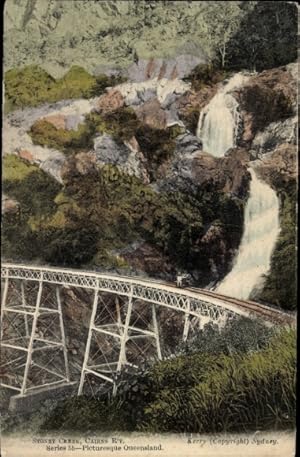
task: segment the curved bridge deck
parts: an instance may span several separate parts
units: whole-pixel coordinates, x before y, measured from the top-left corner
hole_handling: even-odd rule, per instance
[[[256,315],[273,322],[284,323],[292,323],[294,319],[291,315],[273,307],[247,300],[242,300],[213,292],[205,289],[197,288],[179,288],[171,283],[158,281],[136,277],[120,276],[103,273],[94,272],[69,269],[61,269],[53,267],[39,267],[23,265],[9,264],[3,263],[1,270],[1,275],[2,279],[8,278],[29,281],[39,281],[64,286],[85,288],[86,289],[95,289],[96,287],[100,290],[122,295],[129,296],[131,289],[134,297],[160,305],[186,311],[188,299],[198,300],[211,306],[212,309],[219,308],[244,316]],[[191,309],[189,312],[198,316],[199,314]]]
[[[167,322],[174,334],[181,332],[181,340],[186,341],[198,328],[202,328],[208,322],[214,322],[220,327],[235,316],[258,317],[270,324],[293,324],[294,320],[292,316],[275,308],[250,301],[224,296],[208,290],[195,288],[178,288],[172,284],[135,277],[120,276],[102,273],[50,267],[43,267],[4,263],[1,269],[1,277],[4,282],[1,313],[2,321],[2,348],[7,354],[4,360],[4,380],[1,384],[18,393],[18,398],[37,392],[46,391],[60,385],[66,386],[74,381],[69,366],[67,340],[65,336],[63,293],[64,289],[79,288],[88,290],[93,294],[91,315],[88,323],[88,334],[85,339],[84,356],[81,366],[78,394],[83,394],[88,386],[94,393],[95,379],[117,390],[116,377],[124,367],[136,368],[145,360],[162,358],[164,349],[162,343],[165,339],[165,327]]]

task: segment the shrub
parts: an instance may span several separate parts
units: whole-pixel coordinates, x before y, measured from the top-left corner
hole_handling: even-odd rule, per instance
[[[52,148],[57,149],[63,152],[68,153],[85,150],[90,150],[93,146],[92,132],[90,130],[88,125],[84,124],[80,124],[77,130],[71,130],[59,129],[45,120],[37,120],[32,126],[29,132],[34,144],[38,144],[42,146],[46,146]]]
[[[55,79],[48,74],[48,73],[37,66],[32,65],[21,69],[13,69],[6,72],[5,77],[5,108],[7,112],[17,108],[21,108],[27,106],[36,106],[40,103],[43,103],[49,99],[49,93],[55,84]]]
[[[191,82],[192,89],[196,91],[200,91],[204,86],[211,86],[220,82],[228,77],[229,73],[224,70],[219,69],[210,64],[198,64],[192,71],[184,80],[190,82]]]
[[[9,181],[14,182],[23,180],[26,177],[31,173],[38,170],[38,166],[31,164],[15,155],[11,154],[6,154],[8,155],[4,155],[2,162],[3,168],[3,172],[2,176],[4,181]]]
[[[176,144],[174,139],[181,133],[181,128],[178,126],[173,126],[166,129],[159,129],[153,128],[147,125],[141,125],[136,129],[135,135],[141,149],[148,162],[148,167],[147,167],[151,180],[156,179],[159,166],[161,165],[171,157],[174,152]]]
[[[19,108],[30,106],[37,106],[43,103],[52,103],[63,99],[82,98],[88,98],[101,95],[107,87],[110,87],[125,81],[125,78],[119,75],[114,75],[110,76],[102,75],[95,76],[91,75],[85,70],[78,66],[73,66],[61,79],[56,79],[49,75],[46,71],[35,65],[31,65],[24,68],[8,70],[5,74],[5,108],[6,112]]]
[[[2,252],[4,257],[15,260],[28,261],[38,257],[42,255],[45,245],[40,245],[39,237],[39,233],[31,228],[29,222],[31,218],[35,218],[40,221],[53,215],[56,210],[57,206],[54,200],[61,187],[54,179],[34,165],[29,164],[23,160],[16,156],[8,155],[4,157],[3,190],[6,194],[18,201],[20,205],[20,211],[15,215],[6,214],[3,216],[2,237]]]
[[[172,361],[163,362],[154,369],[151,374],[154,387],[157,391],[155,398],[144,410],[145,414],[143,423],[138,427],[149,432],[180,432],[185,431],[199,433],[211,433],[235,431],[249,431],[253,429],[278,429],[294,426],[295,416],[295,384],[296,342],[294,330],[282,330],[279,334],[274,336],[268,347],[258,352],[236,356],[198,354],[188,357],[181,357]]]
[[[54,213],[56,206],[54,199],[61,187],[60,184],[47,174],[33,165],[29,165],[27,169],[25,162],[20,159],[17,159],[18,167],[27,170],[26,175],[23,171],[23,178],[17,181],[13,179],[7,179],[4,174],[3,191],[17,200],[20,204],[22,214],[27,216],[34,215],[39,215],[39,216]],[[11,178],[13,174],[9,173],[5,175]]]
[[[159,433],[166,432],[218,433],[231,432],[248,432],[252,430],[274,430],[293,427],[295,419],[295,388],[296,344],[295,331],[291,329],[283,329],[275,332],[269,341],[264,341],[261,350],[250,351],[244,346],[240,352],[233,355],[211,352],[197,352],[191,355],[180,356],[146,367],[137,374],[125,374],[115,399],[104,398],[92,399],[86,397],[69,399],[59,404],[50,415],[42,426],[42,430],[134,430]]]
[[[126,82],[127,78],[126,78],[121,75],[114,75],[108,76],[104,74],[100,74],[95,77],[95,82],[90,92],[91,96],[98,96],[105,92],[106,88],[115,86],[120,84]]]

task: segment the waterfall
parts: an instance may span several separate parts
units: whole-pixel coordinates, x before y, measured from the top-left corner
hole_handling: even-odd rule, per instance
[[[264,275],[269,271],[272,252],[274,248],[280,228],[279,223],[279,202],[275,191],[268,185],[258,179],[254,170],[250,168],[249,171],[251,175],[250,192],[248,200],[246,205],[244,219],[244,231],[239,249],[233,267],[231,271],[216,289],[217,292],[227,295],[243,299],[247,299],[255,288],[260,286]]]
[[[253,290],[261,285],[264,275],[269,271],[272,252],[274,248],[280,228],[279,223],[279,203],[276,193],[265,183],[258,179],[254,170],[250,167],[251,178],[249,196],[245,209],[244,220],[244,231],[241,242],[232,270],[216,288],[217,292],[243,299],[247,299]],[[242,86],[248,80],[247,76],[237,73],[218,92],[206,107],[201,111],[198,124],[197,135],[202,141],[204,151],[216,157],[222,157],[231,148],[236,146],[236,141],[240,120],[237,100],[232,96],[232,91]]]
[[[218,92],[212,99],[208,105],[201,111],[198,124],[197,135],[202,142],[203,150],[217,157],[223,156],[227,150],[235,146],[239,124],[238,101],[232,96],[231,92],[241,86],[247,81],[248,77],[240,73],[236,73]]]

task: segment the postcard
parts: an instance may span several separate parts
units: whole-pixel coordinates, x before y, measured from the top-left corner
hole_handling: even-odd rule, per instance
[[[4,10],[4,45],[2,158],[1,375],[2,457],[180,456],[223,457],[295,456],[296,376],[296,248],[298,81],[297,46],[298,7],[296,2],[261,1],[39,0],[6,0]]]

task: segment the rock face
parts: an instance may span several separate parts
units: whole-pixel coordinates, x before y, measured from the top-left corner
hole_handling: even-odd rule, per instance
[[[37,120],[42,119],[46,120],[52,124],[57,128],[72,129],[77,129],[80,123],[84,122],[84,115],[90,112],[95,107],[96,99],[89,100],[76,100],[64,101],[49,105],[44,105],[37,108],[29,108],[22,110],[18,110],[8,115],[3,124],[3,154],[15,154],[28,161],[39,165],[41,169],[53,176],[58,182],[62,183],[62,179],[61,174],[66,158],[63,153],[52,148],[43,147],[33,144],[31,137],[26,133]]]
[[[167,114],[165,110],[161,106],[160,102],[155,98],[154,98],[144,103],[135,109],[135,112],[139,120],[143,123],[153,128],[161,129],[162,128],[166,128],[167,124]]]
[[[168,257],[164,255],[158,250],[152,246],[146,243],[141,243],[136,247],[132,249],[122,251],[122,256],[126,261],[130,267],[137,271],[145,272],[151,277],[173,278],[176,272],[174,267],[172,263]]]
[[[139,149],[138,145],[134,137],[125,144],[116,142],[109,134],[104,134],[95,138],[94,143],[94,148],[96,159],[96,161],[99,165],[110,164],[117,166],[122,171],[130,175],[133,175],[139,178],[144,182],[148,182],[147,172],[143,164],[143,156]]]
[[[57,115],[53,115],[47,116],[41,119],[46,121],[58,129],[66,129],[66,117],[63,115],[59,114]]]
[[[220,191],[244,199],[247,195],[250,176],[247,171],[248,153],[242,150],[231,152],[228,156],[221,158],[216,158],[202,151],[202,146],[197,137],[189,134],[183,134],[178,137],[174,156],[165,173],[165,177],[159,181],[158,186],[160,190],[174,191],[178,190],[195,192],[199,188],[204,188],[213,191]]]
[[[120,91],[117,89],[111,89],[100,97],[99,98],[96,103],[96,107],[95,108],[96,112],[111,112],[115,110],[124,106],[124,102],[125,102],[124,98]]]
[[[20,207],[18,202],[14,199],[9,197],[3,193],[2,194],[2,214],[8,213],[17,213]]]
[[[245,146],[263,149],[269,150],[277,144],[281,142],[290,142],[295,141],[295,122],[297,91],[297,81],[295,78],[295,64],[291,64],[287,66],[263,71],[262,73],[250,77],[247,84],[236,93],[237,98],[239,101],[243,123],[243,133],[240,140],[240,144]]]
[[[61,75],[72,65],[80,65],[91,71],[109,72],[117,64],[122,68],[130,66],[126,71],[137,81],[146,78],[159,76],[171,78],[177,75],[181,76],[194,65],[205,60],[205,55],[200,44],[207,45],[200,32],[200,27],[203,22],[203,5],[198,2],[169,2],[167,9],[164,2],[134,1],[101,1],[69,0],[65,2],[49,2],[42,0],[8,0],[5,5],[5,68],[36,64],[43,65],[45,69],[55,76]],[[133,64],[137,54],[142,59],[156,58],[154,62],[141,61],[138,65]],[[162,60],[161,56],[170,56]],[[176,57],[180,53],[184,55]]]
[[[199,57],[189,54],[182,54],[168,59],[156,58],[152,58],[148,60],[144,59],[140,59],[135,63],[128,67],[127,72],[128,77],[131,81],[138,82],[156,78],[159,80],[163,79],[168,79],[172,80],[177,78],[181,79],[188,75],[194,67],[201,63],[205,63],[206,61],[204,57]]]
[[[295,146],[290,144],[285,143],[278,146],[275,150],[270,153],[265,154],[264,159],[258,163],[257,169],[260,176],[273,187],[276,189],[284,188],[288,184],[296,180],[297,178],[297,150]]]
[[[203,108],[207,105],[217,92],[217,84],[209,87],[204,87],[201,91],[197,92],[192,90],[181,96],[177,99],[175,107],[178,112],[178,116],[184,123],[190,131],[191,133],[196,134],[199,118],[199,114]]]
[[[254,138],[252,142],[251,149],[259,155],[263,154],[271,151],[275,149],[278,145],[286,143],[292,144],[296,145],[297,131],[297,117],[292,117],[287,119],[282,122],[275,122],[268,125],[262,132],[258,132]]]
[[[187,92],[190,88],[190,84],[183,81],[177,78],[171,80],[164,78],[160,79],[158,78],[154,78],[149,80],[138,82],[130,82],[121,84],[115,87],[121,93],[125,100],[125,104],[128,106],[137,106],[146,102],[155,97],[156,97],[163,107],[166,108],[172,103],[181,95]]]

